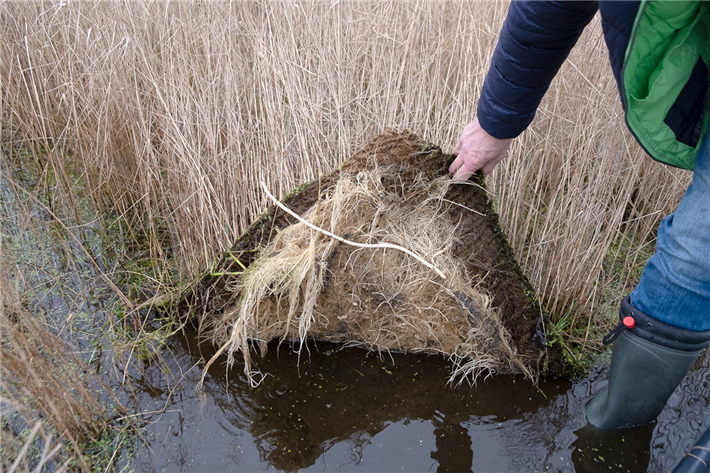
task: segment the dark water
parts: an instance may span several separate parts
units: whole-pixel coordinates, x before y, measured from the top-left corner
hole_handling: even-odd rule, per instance
[[[201,352],[193,335],[172,339],[171,371],[185,372],[181,388],[171,396],[160,388],[161,373],[147,374],[151,388],[140,395],[146,409],[165,406],[165,412],[153,417],[147,429],[151,449],[139,445],[125,465],[138,471],[369,471],[455,472],[560,471],[671,471],[701,430],[710,426],[709,406],[710,390],[710,357],[705,357],[674,394],[655,425],[617,432],[601,432],[586,426],[582,406],[605,382],[604,369],[577,383],[564,380],[542,380],[537,387],[519,376],[493,376],[473,387],[446,384],[450,366],[440,357],[411,355],[379,355],[358,349],[320,343],[314,344],[300,358],[286,345],[272,346],[257,368],[267,375],[258,387],[250,388],[239,365],[228,371],[224,366],[210,369],[201,394],[194,390],[202,370],[201,357],[209,358],[213,352]]]
[[[107,334],[116,325],[115,297],[96,271],[96,264],[107,274],[117,274],[121,267],[115,240],[105,238],[95,226],[85,225],[75,230],[94,261],[89,263],[86,252],[57,228],[46,213],[17,198],[2,180],[3,258],[12,258],[23,275],[18,277],[33,313],[43,317],[117,390],[145,427],[141,439],[123,443],[117,454],[117,470],[207,472],[221,471],[452,472],[568,471],[585,472],[612,471],[670,471],[710,422],[710,356],[706,356],[683,381],[654,425],[620,432],[601,432],[585,426],[583,406],[605,382],[604,366],[580,382],[553,379],[541,380],[537,387],[519,376],[496,376],[480,381],[475,387],[447,385],[450,365],[440,357],[373,353],[321,343],[312,345],[298,357],[287,344],[272,347],[256,367],[266,374],[260,386],[250,388],[240,367],[212,366],[201,391],[195,390],[205,362],[214,352],[207,344],[199,345],[193,331],[169,337],[159,356],[139,361],[133,352],[116,362],[116,348]]]

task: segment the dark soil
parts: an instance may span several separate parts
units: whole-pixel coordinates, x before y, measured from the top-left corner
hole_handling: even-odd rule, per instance
[[[474,175],[471,179],[478,185],[452,185],[445,198],[461,205],[451,205],[447,215],[458,227],[453,248],[454,254],[464,265],[472,281],[478,281],[492,297],[493,305],[500,310],[503,324],[510,334],[520,360],[534,370],[538,370],[547,352],[543,336],[539,328],[542,315],[533,289],[514,258],[512,250],[499,226],[498,218],[487,195],[482,175]],[[423,141],[413,133],[388,131],[373,139],[342,165],[341,169],[300,187],[285,199],[283,203],[302,216],[319,198],[333,188],[341,172],[354,173],[377,166],[388,169],[384,183],[388,190],[407,198],[407,183],[423,172],[430,180],[445,175],[455,156],[442,153],[440,148]],[[241,271],[233,256],[247,267],[258,255],[258,250],[266,245],[279,230],[295,223],[295,219],[273,205],[236,243],[231,250],[232,256],[226,255],[215,266],[227,272]],[[208,314],[206,318],[215,317],[237,297],[225,288],[226,278],[207,275],[199,283],[187,301],[198,314]],[[344,303],[337,308],[351,312],[358,310]],[[342,331],[344,339],[331,341],[347,341],[347,326]],[[338,258],[337,250],[332,258]],[[381,302],[373,298],[373,303]]]

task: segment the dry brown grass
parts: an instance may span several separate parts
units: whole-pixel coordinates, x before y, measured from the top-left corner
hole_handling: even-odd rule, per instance
[[[89,444],[97,445],[112,429],[109,409],[100,399],[108,397],[116,401],[98,377],[90,373],[59,337],[51,332],[22,306],[17,288],[13,286],[7,274],[0,275],[0,324],[2,331],[0,358],[0,389],[3,421],[2,430],[3,471],[46,471],[42,468],[57,471],[91,471],[91,467],[85,456],[84,450]],[[111,458],[111,452],[104,452],[107,458]]]
[[[107,194],[119,213],[132,221],[145,223],[156,258],[161,258],[161,228],[167,228],[183,270],[189,274],[208,264],[216,253],[227,248],[266,205],[259,181],[280,195],[329,170],[384,127],[411,128],[431,142],[453,146],[463,126],[474,118],[476,102],[506,6],[498,2],[251,2],[129,2],[3,3],[0,7],[0,81],[3,85],[3,141],[15,136],[42,147],[57,176],[65,176],[64,150],[72,152],[98,204]],[[554,83],[530,129],[514,144],[509,159],[491,177],[500,216],[525,269],[548,308],[559,315],[574,304],[579,315],[593,309],[606,277],[601,263],[622,229],[638,241],[621,263],[627,270],[635,266],[638,246],[647,244],[660,218],[672,209],[690,175],[651,163],[626,133],[598,22],[587,31]]]

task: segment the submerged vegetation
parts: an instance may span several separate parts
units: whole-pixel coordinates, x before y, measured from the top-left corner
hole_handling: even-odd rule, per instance
[[[150,305],[151,296],[161,288],[150,276],[153,265],[146,266],[141,253],[123,237],[121,229],[125,224],[108,215],[97,215],[80,180],[72,177],[68,195],[59,189],[52,167],[39,165],[25,147],[3,143],[0,165],[0,186],[2,193],[0,204],[0,300],[0,404],[3,432],[0,447],[3,471],[92,471],[109,469],[114,465],[118,451],[128,449],[135,443],[142,420],[131,399],[131,379],[142,372],[142,362],[160,363],[166,338],[176,330],[171,320],[159,320],[141,305]]]
[[[60,337],[70,347],[51,350],[76,352],[91,367],[100,365],[95,358],[110,358],[113,369],[101,378],[122,386],[129,382],[128,368],[144,362],[161,364],[160,348],[177,327],[174,317],[156,321],[150,309],[209,268],[215,276],[224,269],[214,264],[271,204],[259,185],[261,181],[279,197],[332,171],[370,139],[388,127],[411,129],[430,143],[453,147],[463,126],[475,116],[476,102],[506,8],[502,2],[281,2],[0,2],[0,105],[4,205],[14,194],[43,203],[39,219],[29,209],[12,246],[3,227],[3,281],[20,291],[22,305],[34,305],[19,318],[37,317],[39,325],[23,328],[6,304],[7,294],[3,289],[3,326],[14,326],[16,333],[3,329],[3,356],[12,352],[10,338],[39,329]],[[599,348],[598,335],[651,250],[657,222],[674,208],[691,175],[650,162],[626,131],[598,20],[588,29],[554,81],[530,129],[514,142],[509,155],[486,182],[509,242],[542,307],[550,314],[545,334],[567,354],[567,363],[581,363],[589,349]],[[111,288],[110,317],[98,322],[74,306],[62,314],[73,322],[43,317],[47,309],[14,280],[5,277],[21,252],[45,252],[25,237],[49,226],[67,241],[59,266],[86,265]],[[41,435],[49,458],[58,436],[72,449],[86,449],[86,442],[105,444],[107,427],[118,415],[83,398],[82,386],[96,386],[95,378],[71,375],[83,413],[74,420],[91,424],[84,439],[56,424],[52,434],[28,418],[26,436]],[[47,293],[63,289],[57,277],[40,279]],[[94,249],[115,247],[115,259],[107,264]],[[69,355],[52,361],[87,371]],[[34,412],[43,412],[20,394],[16,402]],[[72,455],[53,457],[59,466]],[[46,271],[44,263],[33,269],[40,275]],[[17,173],[33,173],[25,182]],[[98,334],[101,342],[87,342]],[[78,459],[81,469],[90,462]]]
[[[88,371],[84,364],[61,339],[22,307],[17,291],[4,274],[0,276],[0,286],[3,296],[0,324],[3,328],[0,373],[2,377],[3,414],[1,451],[4,471],[74,470],[90,471],[109,463],[120,436],[121,427],[110,416],[125,417],[125,409],[97,375]],[[104,398],[108,395],[111,402]]]

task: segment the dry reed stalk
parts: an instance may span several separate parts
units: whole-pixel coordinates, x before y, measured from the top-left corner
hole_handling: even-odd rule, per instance
[[[68,470],[70,460],[65,461],[62,465],[55,465],[56,458],[61,452],[63,445],[54,441],[52,435],[48,435],[43,432],[43,425],[41,421],[37,421],[27,435],[27,438],[21,446],[17,445],[19,439],[15,438],[10,432],[4,432],[0,442],[0,446],[8,457],[3,458],[2,465],[7,473],[24,472],[53,471],[62,473]],[[31,459],[33,445],[37,443],[44,444],[37,459]]]
[[[672,211],[689,182],[689,173],[658,165],[648,158],[626,131],[615,83],[607,65],[607,54],[596,20],[593,28],[587,31],[556,79],[531,128],[514,146],[511,157],[492,175],[499,192],[499,212],[508,229],[510,240],[527,272],[543,297],[546,306],[552,313],[559,314],[574,306],[592,310],[600,294],[599,287],[604,284],[603,261],[622,231],[636,241],[622,265],[628,274],[638,264],[636,248],[645,246],[654,237],[657,224],[664,215]]]
[[[41,144],[47,155],[37,155],[68,179],[59,149],[73,153],[98,205],[107,194],[117,211],[150,237],[154,258],[162,258],[160,239],[166,227],[183,270],[191,273],[208,264],[217,252],[228,248],[267,204],[258,187],[261,180],[278,195],[332,169],[362,143],[385,127],[412,128],[431,142],[454,145],[462,127],[474,117],[476,102],[507,5],[501,2],[423,1],[407,2],[122,2],[2,3],[0,21],[4,39],[0,47],[0,77],[3,87],[5,137],[19,133],[26,142]],[[650,163],[625,130],[599,24],[594,21],[553,84],[530,130],[518,139],[509,158],[491,178],[501,220],[538,293],[555,315],[573,306],[581,313],[593,309],[605,276],[601,263],[622,229],[636,240],[623,266],[636,266],[639,245],[647,245],[662,215],[670,212],[688,181],[688,174]]]
[[[92,471],[81,450],[84,446],[97,441],[111,429],[106,407],[99,400],[99,392],[106,389],[99,379],[85,372],[80,361],[74,357],[61,339],[52,333],[22,307],[17,290],[11,283],[6,273],[1,273],[0,278],[0,292],[2,299],[0,306],[0,323],[3,333],[0,356],[1,394],[6,416],[17,413],[27,425],[34,425],[30,437],[12,462],[4,466],[10,470],[18,468],[22,471],[28,466],[28,451],[31,439],[37,436],[44,442],[45,447],[33,468],[52,462],[60,471],[69,467],[86,471]],[[8,432],[3,432],[3,437],[11,451],[12,435]],[[55,432],[60,442],[56,445],[50,432]]]

